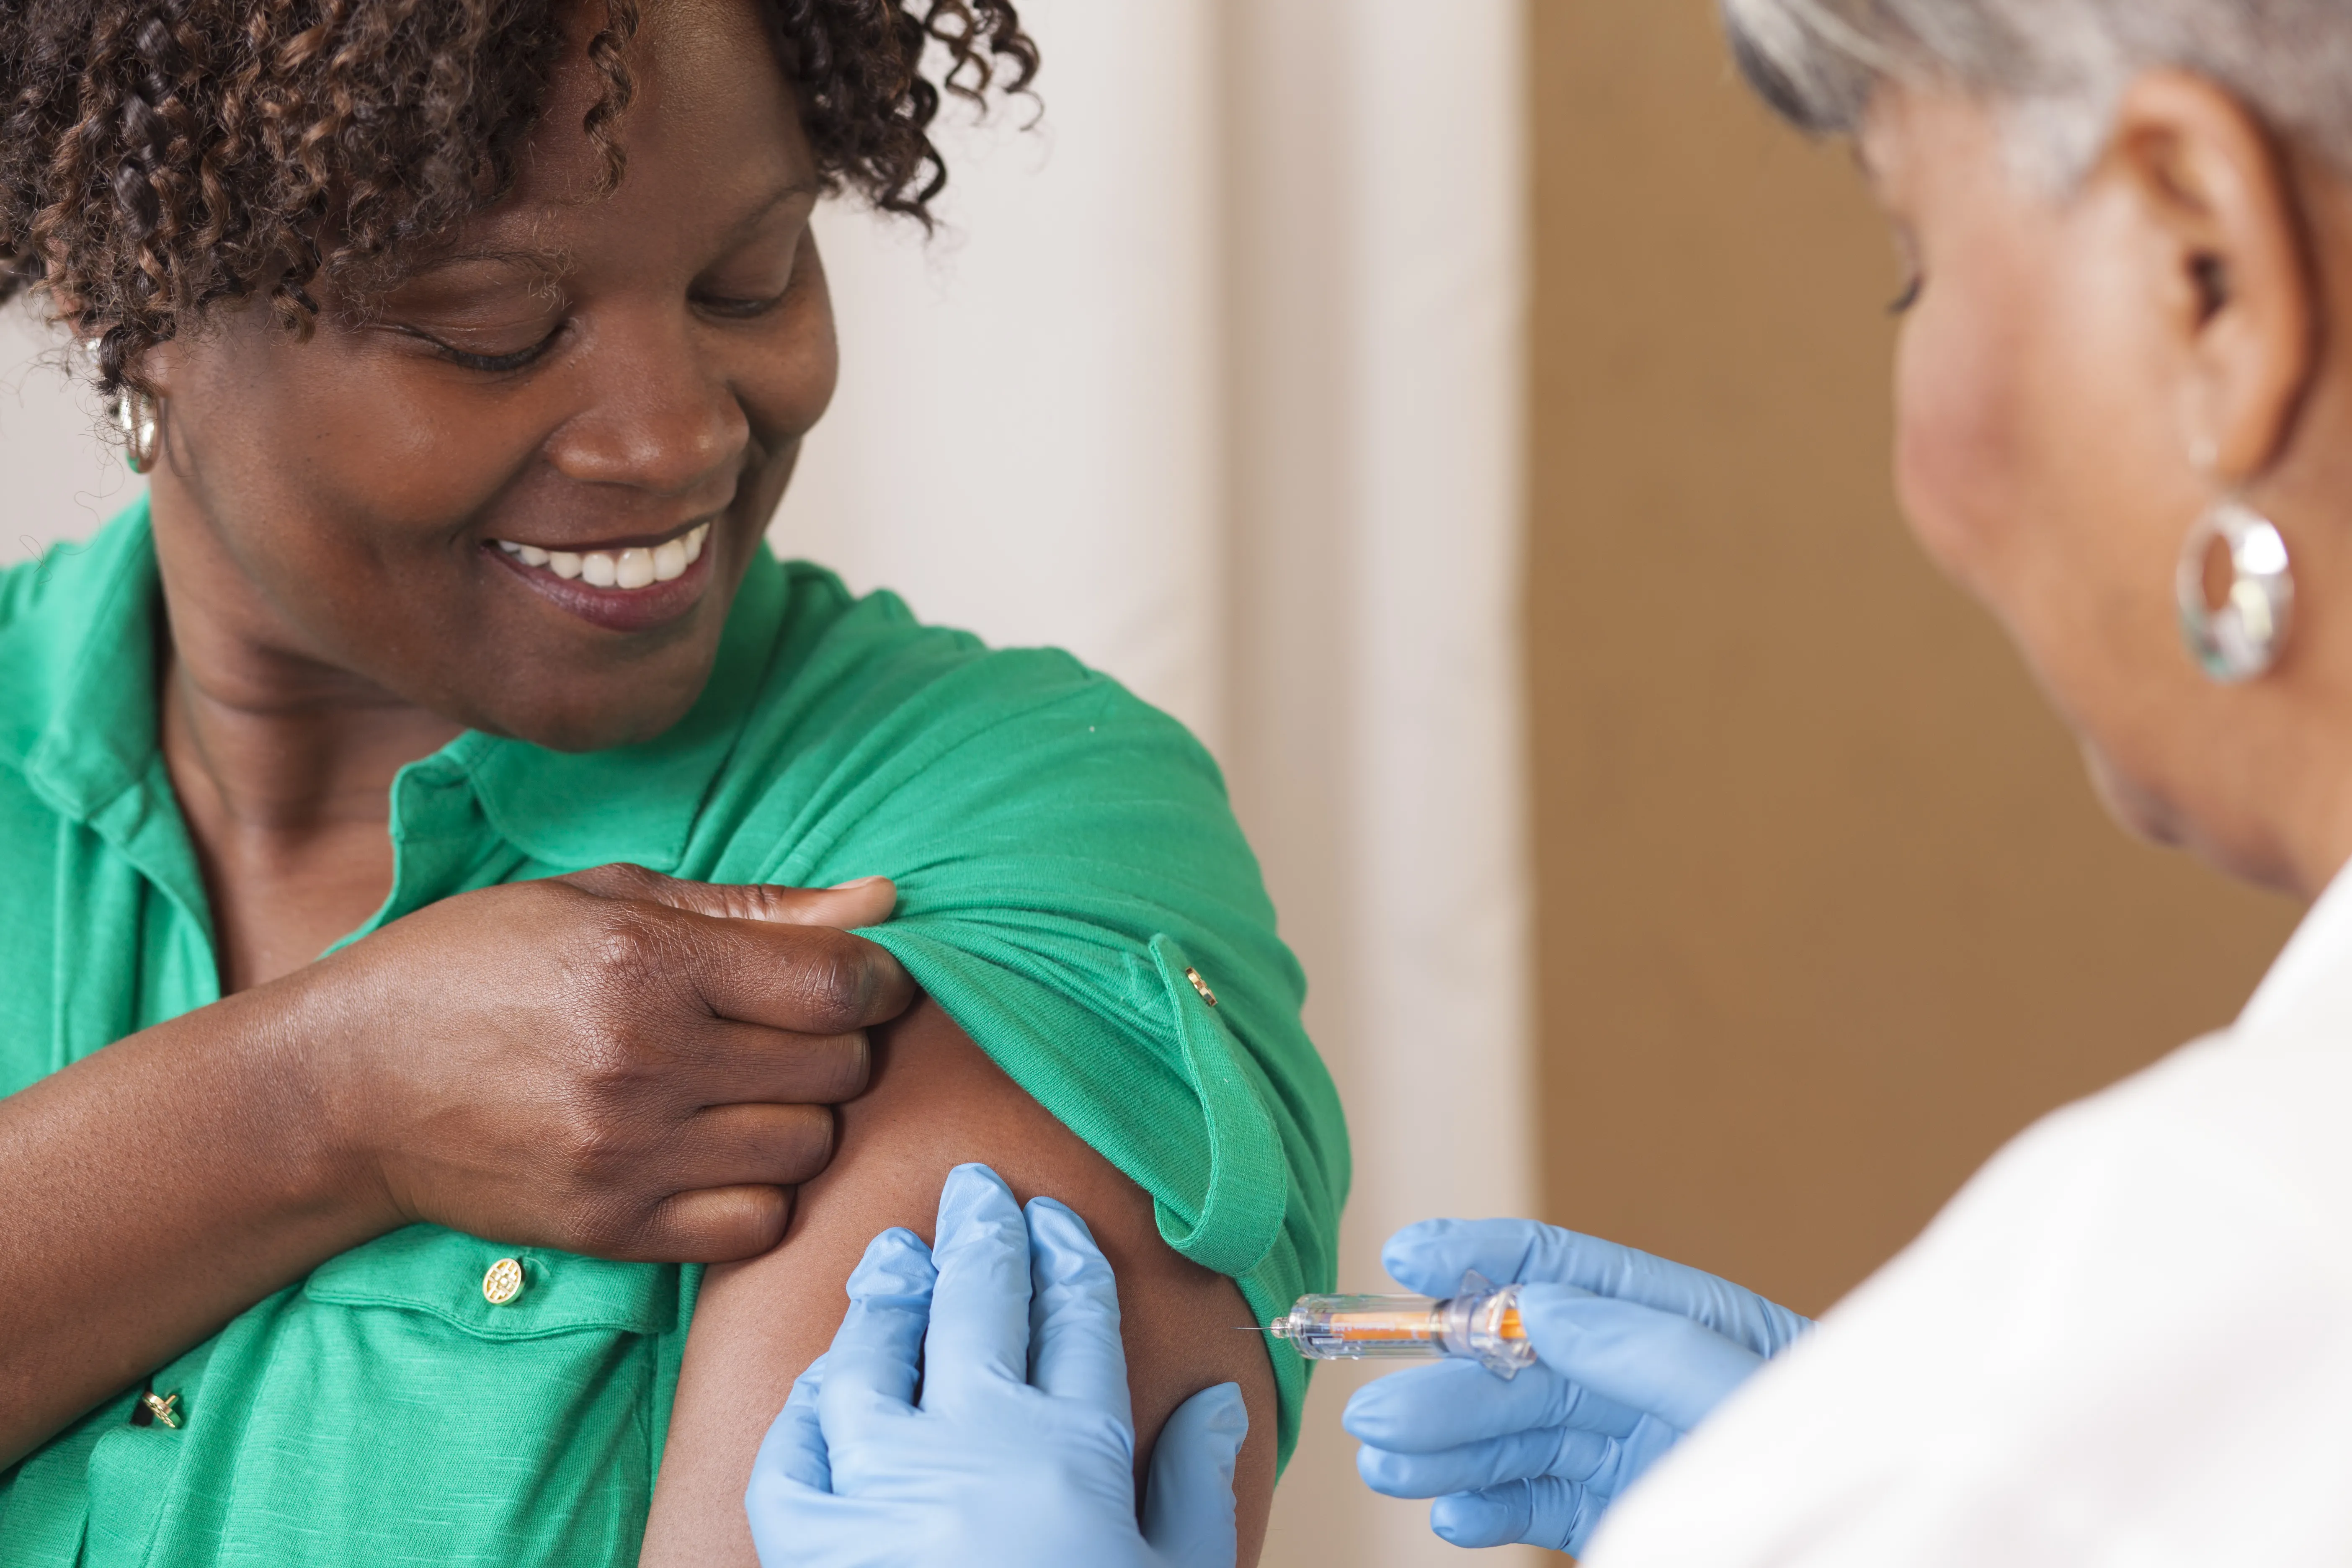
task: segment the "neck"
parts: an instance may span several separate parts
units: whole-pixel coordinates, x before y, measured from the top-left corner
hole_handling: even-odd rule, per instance
[[[168,476],[158,473],[152,499],[168,633],[159,664],[160,732],[166,762],[200,840],[226,837],[273,838],[289,847],[341,826],[381,827],[389,814],[389,784],[401,767],[446,745],[463,727],[320,657],[205,531],[176,512],[193,507]]]
[[[240,678],[249,672],[223,669],[191,649],[175,626],[160,682],[162,740],[166,759],[184,805],[213,832],[299,841],[352,826],[382,826],[388,816],[390,785],[399,768],[447,744],[460,727],[361,682],[262,682]]]
[[[212,903],[223,989],[230,993],[296,970],[366,919],[393,885],[394,856],[387,829],[391,784],[401,767],[446,745],[462,727],[306,648],[299,629],[207,535],[168,510],[186,499],[159,472],[153,499],[167,626],[158,672],[162,748]]]

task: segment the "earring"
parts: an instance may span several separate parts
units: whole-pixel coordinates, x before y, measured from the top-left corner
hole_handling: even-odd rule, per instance
[[[125,385],[116,396],[114,407],[115,420],[126,437],[126,461],[133,475],[144,475],[152,468],[160,443],[161,402]]]
[[[2190,530],[2180,554],[2176,572],[2176,593],[2181,634],[2190,654],[2209,677],[2225,685],[2252,680],[2273,668],[2290,634],[2294,594],[2290,560],[2283,537],[2270,521],[2236,500],[2224,500],[2209,510]],[[2226,546],[2232,574],[2221,607],[2209,605],[2206,582],[2207,562],[2216,541]]]

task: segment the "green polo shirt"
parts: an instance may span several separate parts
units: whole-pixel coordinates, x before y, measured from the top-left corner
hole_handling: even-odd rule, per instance
[[[853,598],[831,574],[760,554],[733,607],[710,684],[687,718],[654,743],[576,755],[474,732],[401,771],[391,790],[394,887],[362,932],[457,892],[622,860],[712,882],[827,885],[878,872],[898,881],[899,914],[871,931],[1027,1091],[1152,1195],[1161,1234],[1185,1256],[1235,1278],[1261,1321],[1329,1283],[1349,1159],[1337,1096],[1298,1020],[1304,989],[1210,757],[1178,724],[1059,651],[990,651],[967,635],[919,626],[891,595]],[[131,1393],[111,1399],[0,1477],[0,1561],[9,1564],[572,1564],[635,1561],[700,1271],[510,1247],[419,1225],[332,1258],[155,1374],[155,1387],[180,1393],[184,1426],[132,1426]],[[142,503],[92,541],[0,575],[0,1089],[8,1094],[124,1036],[217,999],[218,970],[207,900],[156,742],[157,566]],[[1295,1441],[1305,1368],[1276,1350],[1283,1454]],[[502,1255],[521,1258],[525,1289],[503,1306],[485,1300],[484,1270]],[[1191,967],[1211,984],[1213,1007],[1184,976]]]

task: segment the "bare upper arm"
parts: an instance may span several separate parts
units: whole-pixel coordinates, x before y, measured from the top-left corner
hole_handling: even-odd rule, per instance
[[[1116,1269],[1140,1455],[1148,1456],[1161,1423],[1189,1395],[1224,1380],[1240,1383],[1251,1426],[1236,1472],[1242,1564],[1256,1562],[1275,1483],[1276,1391],[1272,1370],[1259,1340],[1232,1331],[1252,1320],[1234,1283],[1173,1253],[1158,1234],[1149,1196],[1018,1088],[936,1004],[928,1000],[876,1037],[874,1087],[841,1112],[839,1152],[829,1170],[802,1190],[786,1241],[761,1259],[709,1269],[692,1325],[641,1561],[650,1568],[756,1564],[740,1503],[755,1451],[798,1373],[826,1348],[845,1308],[845,1282],[870,1238],[896,1224],[929,1237],[942,1183],[954,1164],[979,1160],[994,1166],[1023,1199],[1044,1193],[1066,1202],[1084,1216]]]

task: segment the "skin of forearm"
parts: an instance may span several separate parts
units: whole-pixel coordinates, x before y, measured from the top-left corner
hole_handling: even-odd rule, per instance
[[[6,1302],[7,1331],[0,1338],[0,1468],[13,1463],[97,1403],[125,1389],[319,1263],[401,1223],[385,1200],[336,1151],[316,1103],[305,1044],[279,981],[124,1038],[0,1101],[0,1192],[9,1195],[0,1234],[0,1301]]]
[[[1158,1236],[1150,1197],[1019,1089],[934,1003],[925,1001],[898,1023],[877,1033],[876,1079],[865,1097],[842,1108],[842,1138],[833,1165],[803,1190],[786,1241],[761,1259],[710,1269],[697,1307],[641,1561],[648,1568],[758,1568],[741,1503],[753,1456],[796,1375],[827,1347],[845,1309],[845,1279],[875,1234],[899,1224],[929,1239],[946,1173],[967,1160],[991,1163],[1024,1199],[1043,1194],[1065,1201],[1085,1217],[1117,1273],[1141,1469],[1162,1422],[1191,1394],[1229,1379],[1242,1385],[1251,1426],[1236,1470],[1242,1564],[1258,1558],[1274,1489],[1276,1398],[1272,1370],[1260,1340],[1233,1331],[1253,1320],[1234,1283],[1177,1255]]]

